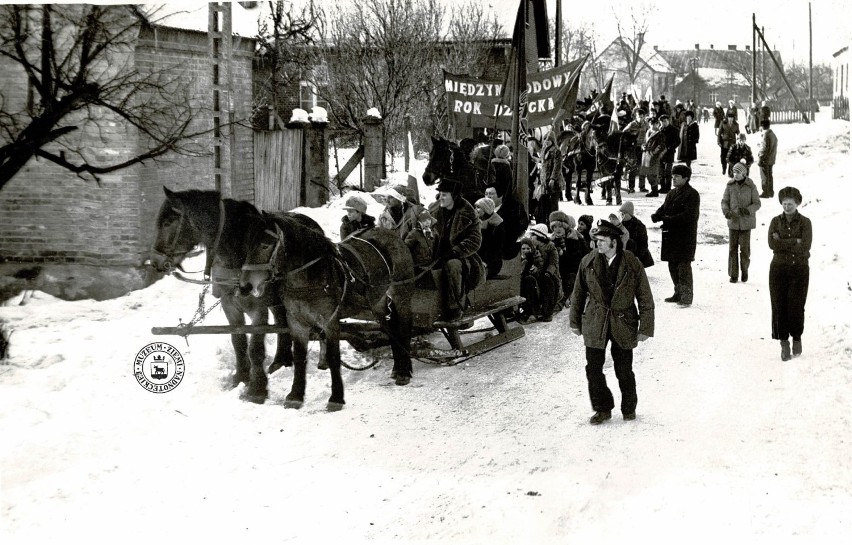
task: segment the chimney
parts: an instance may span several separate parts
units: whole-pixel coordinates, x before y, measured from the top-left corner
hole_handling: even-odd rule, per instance
[[[714,45],[712,44],[710,44],[710,49],[712,50],[714,49]]]
[[[735,51],[737,50],[737,46],[735,45],[728,45],[728,50]]]
[[[697,50],[701,49],[700,48],[698,43],[696,43],[694,47]]]
[[[745,49],[746,51],[750,51],[751,50],[751,46],[749,45],[745,45]]]
[[[653,46],[654,51],[658,51],[658,46],[656,45]]]

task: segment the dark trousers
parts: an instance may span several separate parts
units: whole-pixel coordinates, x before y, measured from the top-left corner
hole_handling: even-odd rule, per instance
[[[613,395],[607,385],[606,378],[603,372],[605,360],[605,348],[598,348],[586,347],[586,373],[592,407],[594,411],[611,411],[614,407]],[[638,399],[637,397],[635,376],[632,369],[633,357],[633,349],[622,349],[610,337],[607,341],[611,343],[610,350],[614,364],[614,368],[621,392],[621,413],[628,414],[635,412]]]
[[[727,156],[730,148],[720,146],[720,155],[722,170],[723,174],[727,173],[730,176],[732,173],[731,168],[727,161]]]
[[[750,236],[751,230],[739,230],[729,229],[729,244],[728,271],[730,278],[737,278],[741,271],[743,275],[747,275],[750,262]]]
[[[769,269],[769,286],[772,314],[772,339],[786,340],[791,336],[796,340],[801,340],[804,324],[804,309],[807,297],[809,282],[809,268],[808,264],[800,265],[779,265],[772,263]]]
[[[759,165],[762,189],[762,196],[774,196],[773,179],[773,165]]]
[[[692,272],[691,261],[668,261],[668,267],[671,278],[674,284],[675,295],[678,297],[680,302],[687,304],[692,304],[693,300],[693,276]]]
[[[463,282],[463,264],[461,260],[457,259],[450,259],[444,263],[443,267],[439,271],[439,278],[437,282],[442,299],[442,309],[449,311],[454,311],[459,309],[463,309],[465,296]]]
[[[673,162],[665,160],[661,160],[660,165],[660,173],[659,177],[660,189],[663,192],[667,192],[671,190],[672,178],[672,170]]]
[[[556,278],[546,273],[540,273],[539,275],[527,274],[521,277],[520,295],[527,300],[521,304],[521,308],[526,315],[530,316],[534,315],[542,317],[549,317],[553,315],[557,301],[559,286],[556,282]]]

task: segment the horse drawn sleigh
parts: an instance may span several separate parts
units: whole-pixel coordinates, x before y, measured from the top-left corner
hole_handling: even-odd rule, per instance
[[[205,275],[228,320],[228,326],[200,326],[193,322],[172,327],[152,327],[153,335],[230,334],[237,361],[232,385],[246,384],[243,398],[260,404],[267,398],[267,373],[293,366],[293,384],[284,404],[299,408],[304,400],[308,340],[320,340],[320,366],[330,370],[332,393],[328,403],[329,410],[337,410],[345,404],[340,365],[353,369],[367,369],[341,361],[339,340],[347,340],[358,351],[390,345],[394,363],[392,376],[400,386],[410,382],[413,360],[452,365],[524,336],[521,325],[509,325],[505,315],[521,301],[519,267],[508,261],[505,273],[467,294],[471,306],[457,319],[441,320],[438,289],[428,283],[430,275],[415,275],[411,254],[396,233],[379,228],[369,229],[336,244],[329,240],[315,221],[297,212],[263,213],[247,202],[221,198],[219,192],[194,190],[175,192],[165,189],[166,198],[157,217],[157,232],[150,262],[158,271],[174,272],[199,244],[206,248]],[[462,331],[484,316],[490,320],[496,333],[469,345],[462,342]],[[412,337],[439,331],[445,336],[450,348],[412,346]],[[264,337],[268,332],[278,336],[276,354],[268,370],[264,368],[266,353]],[[200,304],[198,317],[206,315]],[[275,323],[268,323],[270,311]]]

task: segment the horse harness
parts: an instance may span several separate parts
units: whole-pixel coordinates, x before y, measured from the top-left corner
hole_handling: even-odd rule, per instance
[[[193,224],[192,220],[184,211],[172,206],[172,210],[178,215],[178,225],[171,240],[167,250],[162,252],[156,249],[156,247],[152,248],[152,255],[159,256],[165,258],[167,264],[171,264],[171,260],[178,256],[184,255],[189,252],[176,252],[175,250],[185,221],[190,227],[194,228],[200,232],[197,226]],[[219,200],[219,218],[217,231],[212,247],[208,249],[205,266],[203,283],[209,282],[211,278],[211,271],[212,267],[224,229],[225,219],[225,205],[223,200]],[[184,278],[178,275],[179,280]]]

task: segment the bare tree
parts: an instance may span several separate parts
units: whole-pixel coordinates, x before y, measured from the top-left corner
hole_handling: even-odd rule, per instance
[[[617,25],[619,48],[625,62],[625,72],[629,85],[635,84],[637,77],[644,66],[644,62],[641,56],[643,48],[646,44],[645,37],[656,9],[653,5],[642,3],[632,4],[625,10],[614,12]]]
[[[262,121],[255,123],[265,128],[266,110],[270,105],[281,113],[283,94],[302,78],[303,73],[310,71],[309,56],[305,54],[306,49],[320,44],[324,33],[325,15],[319,6],[312,0],[298,7],[294,3],[281,0],[268,1],[269,17],[260,21],[258,39],[258,64],[268,69],[261,71],[262,77],[254,86],[254,99],[255,118]]]
[[[331,120],[337,128],[363,135],[362,119],[368,109],[376,107],[382,115],[391,150],[402,145],[402,129],[404,117],[417,114],[417,103],[424,100],[424,79],[429,79],[436,66],[437,51],[434,45],[440,40],[444,11],[437,0],[354,0],[349,9],[337,11],[329,20],[330,44],[317,50],[319,56],[313,60],[314,65],[325,67],[311,75],[320,96],[328,102]]]
[[[204,151],[193,146],[189,129],[196,111],[190,104],[187,81],[174,69],[144,71],[135,67],[132,59],[140,27],[149,19],[132,6],[78,5],[19,5],[0,5],[0,62],[5,68],[0,89],[0,190],[33,157],[43,158],[81,176],[88,175],[97,180],[99,176],[170,152],[197,155]],[[144,144],[135,156],[110,161],[83,146],[75,136],[84,132],[98,134],[117,120],[138,133]],[[29,88],[28,100],[19,100],[13,89],[24,82]]]

